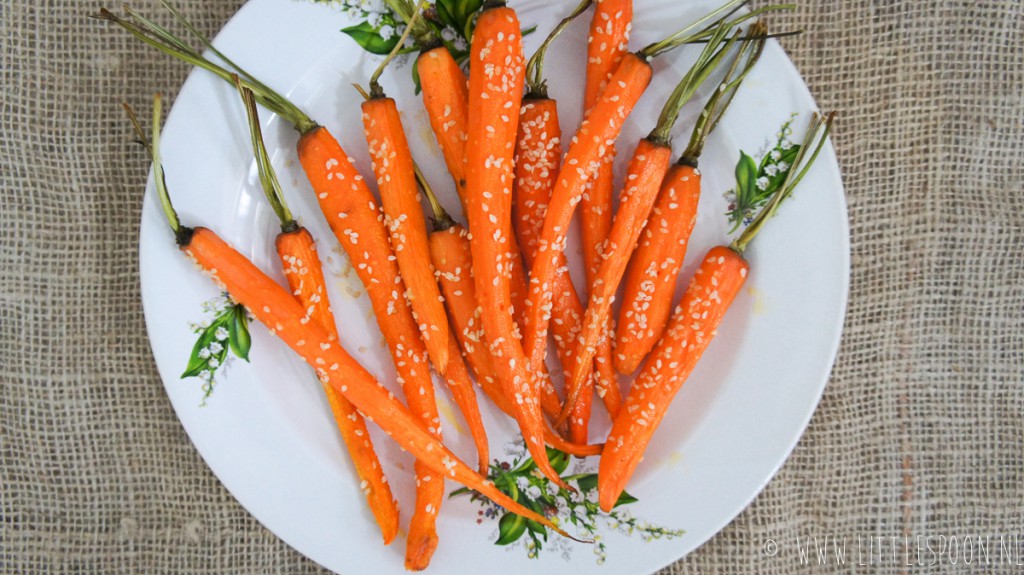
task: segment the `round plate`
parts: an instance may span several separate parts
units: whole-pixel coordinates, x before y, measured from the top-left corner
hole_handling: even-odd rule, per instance
[[[498,512],[466,495],[447,499],[437,522],[441,541],[430,568],[437,573],[476,573],[484,566],[493,573],[565,573],[649,573],[686,555],[714,535],[746,507],[779,468],[805,428],[825,386],[839,342],[847,294],[849,266],[848,228],[842,184],[833,149],[827,145],[811,172],[747,251],[752,273],[704,357],[673,404],[627,490],[637,501],[618,507],[614,518],[590,513],[585,500],[564,503],[600,537],[597,545],[577,544],[551,534],[538,548],[527,534],[508,546],[497,546]],[[212,318],[202,303],[218,299],[218,290],[177,251],[150,184],[145,195],[140,242],[141,284],[147,326],[157,366],[178,417],[211,469],[246,509],[278,536],[318,563],[340,573],[403,573],[404,538],[385,548],[364,503],[322,393],[310,369],[262,327],[253,324],[250,362],[235,360],[218,370],[215,388],[206,403],[198,378],[180,379],[197,338],[190,324]],[[187,80],[167,120],[162,146],[170,191],[184,223],[211,227],[283,284],[272,242],[278,225],[259,188],[242,108],[234,88],[199,70]],[[353,82],[365,83],[378,62],[338,31],[352,22],[332,7],[299,1],[251,0],[232,18],[215,41],[220,49],[332,130],[365,173],[369,164]],[[708,143],[702,158],[703,186],[700,213],[680,280],[680,289],[707,248],[729,240],[726,212],[741,150],[756,161],[776,146],[779,129],[791,118],[797,141],[815,105],[798,73],[773,40]],[[325,222],[295,157],[296,132],[266,111],[262,120],[268,147],[293,211],[318,239],[344,346],[371,371],[393,388],[393,369],[361,286]],[[458,215],[458,203],[404,62],[384,75],[384,88],[400,103],[413,151],[448,208]],[[579,123],[584,66],[582,60],[588,17],[582,17],[555,43],[546,64],[552,97],[558,99],[565,142]],[[620,138],[619,177],[635,142],[653,127],[662,102],[699,51],[691,46],[655,59],[655,78]],[[632,46],[638,47],[663,36],[710,10],[717,0],[679,4],[671,0],[636,1]],[[412,460],[375,429],[372,433],[407,522],[413,499]],[[552,7],[541,0],[514,2],[524,26],[539,26],[526,40],[528,54],[572,3]],[[488,405],[484,409],[494,458],[511,463],[521,455],[512,423]],[[477,456],[444,392],[438,394],[448,444],[468,462]],[[696,113],[712,87],[709,82],[683,112],[674,134],[685,142]],[[601,442],[607,430],[607,419],[596,403],[591,439]],[[566,474],[594,471],[596,461],[574,461]],[[570,245],[570,257],[578,263],[578,246]]]

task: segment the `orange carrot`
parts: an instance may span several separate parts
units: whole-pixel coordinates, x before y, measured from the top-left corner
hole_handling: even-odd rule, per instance
[[[584,109],[589,110],[597,101],[622,58],[627,52],[633,12],[632,0],[597,0],[591,21],[587,45],[586,77],[584,95]],[[617,149],[612,143],[608,148],[594,179],[590,181],[581,199],[581,233],[587,283],[592,286],[601,260],[601,247],[611,230],[613,210],[612,203],[614,181],[613,162]],[[597,391],[610,415],[614,418],[622,401],[617,378],[612,365],[612,336],[601,339],[595,358],[594,380]],[[605,327],[608,334],[614,332],[610,323]],[[573,413],[570,422],[578,417]]]
[[[468,198],[466,194],[466,160],[465,149],[467,134],[468,108],[468,85],[466,76],[445,47],[438,47],[422,53],[416,61],[422,87],[424,106],[432,129],[455,185],[464,213],[469,214]],[[510,297],[514,310],[517,338],[521,337],[520,320],[525,309],[528,290],[526,272],[522,264],[522,257],[516,238],[512,237],[509,251]],[[551,386],[545,405],[554,400],[560,403]]]
[[[763,7],[729,21],[728,17],[747,0],[731,0],[685,28],[660,41],[650,44],[637,52],[624,54],[606,86],[578,128],[565,156],[564,167],[553,190],[538,250],[546,255],[536,260],[530,270],[530,291],[527,303],[526,332],[522,341],[533,369],[544,360],[547,334],[549,325],[554,274],[558,267],[559,255],[564,252],[567,232],[572,215],[586,188],[600,167],[603,158],[617,137],[625,120],[650,82],[652,72],[647,60],[690,42],[707,40],[719,26],[732,27],[758,14],[792,6],[776,5]],[[711,21],[712,25],[700,29]]]
[[[520,243],[527,266],[531,266],[536,256],[537,244],[554,181],[559,172],[561,156],[560,131],[556,101],[541,95],[528,95],[522,106],[516,149],[515,180],[513,210],[514,229]],[[554,279],[551,331],[567,382],[576,369],[575,351],[584,310],[571,279],[564,256]],[[589,403],[581,402],[569,420],[569,440],[580,443],[586,443],[586,422],[589,418]],[[589,389],[590,378],[583,378],[583,385]],[[557,419],[558,413],[549,416]]]
[[[639,143],[628,168],[625,187],[593,286],[587,310],[578,354],[583,358],[593,357],[599,342],[608,336],[606,329],[615,293],[646,222],[650,226],[649,216],[661,189],[670,209],[686,202],[678,198],[697,180],[694,169],[704,141],[727,107],[733,94],[760,56],[766,30],[763,25],[754,24],[751,35],[762,38],[744,40],[742,47],[696,123],[693,138],[700,139],[701,145],[689,147],[684,155],[687,168],[679,167],[663,182],[670,161],[671,149],[670,134],[682,107],[728,52],[740,33],[726,41],[727,28],[721,25],[712,36],[694,65],[677,86],[665,104],[657,125],[650,135]],[[674,224],[680,227],[693,224],[696,204],[694,200],[694,212]],[[654,221],[662,219],[656,208]],[[586,375],[578,372],[573,381]]]
[[[449,330],[441,296],[430,265],[426,223],[421,207],[413,159],[395,100],[386,96],[378,81],[380,75],[404,43],[404,39],[413,29],[421,13],[417,9],[400,42],[392,52],[378,67],[370,79],[370,95],[362,104],[362,116],[364,129],[392,247],[404,282],[407,288],[406,296],[409,301],[423,340],[437,370],[444,375],[447,366]]]
[[[468,207],[465,203],[465,160],[466,120],[468,116],[468,86],[466,76],[446,47],[441,46],[422,53],[417,59],[416,63],[422,89],[423,101],[431,127],[440,148],[450,174],[455,182],[464,212],[468,214]]]
[[[321,209],[335,235],[348,255],[369,296],[378,324],[391,352],[407,399],[413,412],[423,416],[432,430],[437,431],[437,411],[425,348],[418,327],[404,294],[404,285],[389,242],[382,215],[371,193],[339,144],[322,126],[301,136],[298,145],[298,157],[319,201]],[[431,525],[439,505],[437,481],[430,485],[420,475],[422,471],[418,468],[419,486],[416,499],[433,501],[430,514],[426,504],[417,506],[410,529],[408,551],[425,549],[436,536]],[[427,533],[414,535],[414,527],[424,529]]]
[[[519,22],[514,11],[500,4],[485,9],[479,16],[471,45],[469,91],[468,137],[466,150],[467,188],[474,284],[481,309],[481,317],[497,376],[512,406],[527,447],[542,473],[559,486],[569,488],[549,463],[543,439],[544,421],[540,402],[539,365],[529,370],[523,348],[513,335],[515,327],[511,314],[510,287],[507,275],[511,232],[510,222],[513,157],[524,79],[524,66]]]
[[[611,510],[642,457],[645,449],[675,396],[712,340],[723,317],[748,276],[749,265],[743,256],[745,248],[802,178],[824,144],[831,126],[832,116],[823,122],[815,114],[789,174],[779,190],[740,236],[728,246],[720,245],[710,249],[692,278],[666,329],[629,393],[622,411],[613,423],[600,464],[598,478],[599,504],[606,512]],[[821,137],[808,160],[804,162],[805,153],[814,145],[820,131]]]
[[[203,269],[214,281],[251,312],[254,316],[308,363],[316,368],[319,376],[351,402],[369,419],[375,422],[403,448],[440,477],[449,478],[483,494],[499,505],[567,536],[547,518],[524,507],[500,491],[490,482],[460,460],[426,429],[421,421],[360,365],[319,325],[311,321],[299,303],[284,289],[221,239],[210,229],[181,227],[176,234],[184,240],[179,248]]]
[[[670,169],[662,184],[661,189],[639,236],[639,243],[629,262],[628,272],[624,267],[608,268],[606,277],[618,282],[625,270],[624,296],[616,336],[615,367],[622,373],[632,373],[659,338],[669,316],[677,277],[685,256],[688,240],[694,226],[701,187],[701,175],[697,166],[705,140],[728,108],[733,96],[747,74],[760,57],[768,30],[762,23],[755,23],[749,29],[740,54],[703,110],[692,132],[690,142],[678,163]]]
[[[552,189],[560,168],[561,152],[561,136],[556,101],[549,98],[543,68],[547,50],[564,29],[590,6],[593,0],[581,0],[574,10],[556,25],[528,61],[526,68],[527,93],[523,101],[516,145],[516,153],[513,210],[517,238],[530,245],[523,255],[528,266],[536,259],[537,246]],[[572,282],[563,254],[559,266],[553,279],[555,295],[551,307],[553,340],[566,377],[576,372],[575,341],[578,335],[583,308]],[[578,402],[573,415],[568,422],[569,441],[584,443],[588,440],[588,425],[590,414],[590,402]],[[579,385],[585,388],[588,395],[592,387],[591,377],[584,377]],[[567,389],[567,393],[579,395],[579,391]]]
[[[481,387],[490,397],[500,390],[500,384],[495,375],[483,330],[480,309],[473,284],[471,250],[468,232],[450,217],[427,187],[428,199],[434,211],[434,230],[429,237],[432,262],[435,268],[449,314],[449,320],[461,348]],[[540,377],[547,383],[541,390],[541,404],[544,411],[550,418],[556,418],[561,409],[561,403],[547,373],[543,372]]]
[[[313,319],[337,339],[337,331],[327,294],[323,271],[314,240],[309,231],[298,225],[292,216],[263,141],[255,99],[252,91],[241,86],[236,76],[236,85],[240,91],[247,114],[254,154],[262,186],[269,203],[280,219],[282,230],[275,242],[285,276],[295,298]],[[398,533],[399,511],[371,441],[364,418],[358,412],[342,395],[325,383],[321,382],[334,419],[348,451],[370,509],[382,531],[385,544],[389,544]],[[141,127],[136,127],[142,137]]]
[[[651,80],[651,66],[642,58],[634,54],[626,54],[604,92],[578,129],[566,154],[559,176],[552,193],[538,246],[538,256],[531,267],[529,296],[527,304],[523,343],[528,355],[531,369],[536,369],[544,360],[548,327],[551,317],[553,279],[559,266],[564,251],[570,220],[586,184],[598,167],[607,147],[616,139],[626,119]]]
[[[517,503],[460,460],[426,429],[420,420],[344,350],[332,336],[317,323],[291,294],[207,228],[192,228],[182,225],[171,203],[163,176],[158,145],[150,146],[157,193],[179,249],[202,269],[220,287],[226,291],[317,371],[318,376],[346,398],[369,420],[374,421],[403,448],[434,471],[479,492],[504,508],[540,523],[567,537],[566,533],[545,517]],[[153,142],[159,142],[160,98],[154,99]]]

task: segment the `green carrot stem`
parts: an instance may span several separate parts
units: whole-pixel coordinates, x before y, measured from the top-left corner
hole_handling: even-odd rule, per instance
[[[744,22],[767,12],[781,10],[787,10],[795,8],[795,4],[785,4],[769,5],[756,9],[732,19],[727,19],[747,4],[750,0],[731,0],[689,25],[666,38],[648,45],[636,53],[646,60],[685,44],[704,42],[714,35],[719,26],[724,25],[729,28],[736,27]],[[780,35],[789,35],[793,33],[785,33]]]
[[[732,38],[726,39],[729,27],[724,24],[718,26],[715,33],[710,39],[698,57],[697,61],[687,72],[670,95],[661,111],[656,127],[649,134],[648,139],[660,145],[669,146],[671,142],[671,131],[685,103],[690,99],[697,89],[707,78],[724,57],[738,37],[740,33],[735,34]]]
[[[741,255],[766,222],[775,212],[782,201],[792,194],[793,190],[816,159],[827,140],[836,112],[831,112],[824,119],[817,113],[813,114],[799,150],[785,179],[779,189],[764,208],[759,212],[739,237],[730,244],[730,248]],[[813,149],[812,153],[807,154],[808,149]]]
[[[728,108],[739,86],[761,56],[766,40],[767,26],[759,22],[751,26],[747,33],[749,38],[757,38],[743,40],[739,53],[733,61],[723,79],[701,112],[691,134],[691,138],[679,162],[696,167],[698,159],[708,136],[717,125]]]
[[[571,22],[593,4],[594,0],[581,0],[574,10],[556,25],[528,61],[526,68],[526,77],[528,92],[527,97],[542,98],[547,98],[547,88],[546,81],[543,76],[543,65],[547,50],[550,45]]]
[[[292,215],[284,198],[283,191],[267,151],[261,129],[255,96],[251,89],[244,86],[239,77],[234,76],[235,84],[241,96],[246,112],[250,133],[250,137],[261,183],[265,195],[272,208],[280,221],[282,231],[287,233],[298,229],[298,225]]]
[[[191,33],[201,38],[204,45],[215,55],[224,61],[225,66],[213,62],[165,28],[144,17],[136,11],[126,6],[125,11],[129,18],[122,18],[103,7],[94,18],[116,23],[138,39],[166,54],[192,65],[206,70],[229,82],[233,82],[232,73],[241,76],[243,84],[254,92],[258,102],[287,120],[301,133],[306,133],[318,127],[317,123],[288,100],[256,79],[243,69],[232,62],[213,47],[209,40],[204,37],[176,11],[171,10],[175,18],[186,24]]]
[[[155,93],[153,99],[152,124],[152,137],[147,137],[134,111],[128,103],[121,103],[128,116],[140,144],[145,148],[151,159],[156,189],[164,214],[175,236],[177,245],[188,245],[194,230],[186,226],[181,225],[179,218],[171,202],[162,166],[159,146],[160,136],[160,122],[162,115],[161,94]]]
[[[407,24],[404,32],[392,50],[388,55],[380,64],[371,76],[369,83],[370,89],[369,91],[372,98],[384,97],[385,93],[378,81],[383,72],[386,68],[402,49],[414,26],[418,21],[426,4],[426,0],[420,0],[416,6],[411,18]]]

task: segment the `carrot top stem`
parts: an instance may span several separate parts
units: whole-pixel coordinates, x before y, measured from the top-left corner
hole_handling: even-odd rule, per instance
[[[826,142],[836,113],[831,111],[827,116],[823,117],[816,113],[812,114],[810,122],[798,152],[793,161],[791,168],[779,189],[768,203],[755,217],[739,237],[730,244],[729,248],[742,255],[746,247],[775,212],[782,201],[788,197],[813,163]],[[808,154],[809,149],[813,150]]]
[[[723,23],[718,26],[699,56],[696,63],[689,69],[670,95],[661,111],[656,127],[649,134],[648,139],[661,146],[670,147],[671,141],[671,131],[684,105],[722,60],[740,34],[738,33],[727,39],[729,27]]]
[[[298,229],[298,225],[291,213],[284,198],[281,186],[266,149],[260,124],[255,96],[252,90],[243,85],[240,78],[236,75],[233,79],[242,99],[246,111],[252,145],[261,184],[265,195],[273,210],[280,220],[282,232],[291,232]]]
[[[543,76],[543,65],[546,51],[555,38],[577,17],[593,4],[594,0],[581,0],[574,10],[556,25],[528,61],[526,68],[526,79],[528,90],[527,97],[542,98],[547,98],[547,88],[546,81]]]
[[[444,231],[456,225],[456,222],[444,208],[434,193],[430,185],[418,164],[414,162],[413,164],[416,180],[419,186],[424,193],[430,206],[432,214],[431,220],[434,231]]]
[[[162,52],[192,65],[206,70],[229,82],[233,82],[232,73],[240,76],[244,85],[253,91],[258,102],[281,116],[303,134],[317,128],[318,124],[300,109],[280,94],[259,81],[216,49],[209,40],[166,2],[162,3],[207,49],[224,63],[223,65],[213,62],[167,29],[144,17],[132,8],[125,6],[124,10],[129,18],[123,18],[104,8],[92,17],[115,23],[140,40]]]
[[[386,96],[378,81],[383,72],[391,62],[402,50],[415,25],[418,21],[426,4],[426,0],[420,0],[416,5],[412,14],[401,37],[392,50],[380,64],[371,76],[369,83],[370,88],[369,93],[371,98],[378,98]]]
[[[175,235],[176,243],[180,246],[188,245],[194,232],[193,228],[182,225],[170,199],[162,166],[159,147],[160,135],[160,121],[162,114],[162,99],[160,93],[155,93],[153,97],[152,126],[152,137],[148,138],[131,106],[126,103],[121,103],[129,118],[139,142],[147,151],[151,159],[156,189],[164,213],[172,230]]]
[[[761,22],[757,22],[747,30],[747,39],[742,41],[740,53],[732,62],[725,76],[701,112],[692,131],[690,140],[678,163],[695,166],[710,132],[715,128],[729,106],[740,84],[761,56],[766,40],[767,26]]]
[[[719,26],[723,25],[730,29],[762,14],[772,11],[794,9],[796,4],[779,4],[765,6],[748,12],[730,20],[730,16],[747,4],[750,0],[731,0],[680,30],[665,38],[648,45],[637,52],[638,56],[648,60],[685,44],[703,42],[707,41],[714,36]]]

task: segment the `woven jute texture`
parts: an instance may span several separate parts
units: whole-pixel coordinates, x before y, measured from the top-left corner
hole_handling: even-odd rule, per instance
[[[801,566],[794,546],[809,537],[858,539],[885,537],[886,558],[897,544],[899,560],[848,556],[845,571],[977,571],[985,563],[907,567],[901,545],[918,537],[993,538],[993,568],[1012,572],[1024,551],[1024,81],[1024,5],[1018,0],[903,2],[892,0],[805,0],[795,13],[772,17],[780,28],[803,28],[808,32],[783,42],[823,108],[842,112],[834,140],[844,174],[852,233],[852,278],[844,337],[830,383],[807,432],[781,471],[747,510],[703,547],[665,573],[703,573],[823,571]],[[96,3],[43,0],[5,0],[0,7],[2,110],[0,143],[0,573],[319,573],[323,570],[276,538],[237,503],[202,462],[173,413],[154,368],[141,314],[137,247],[140,195],[147,171],[130,139],[118,102],[125,99],[142,107],[156,90],[172,98],[187,71],[86,17]],[[178,1],[180,9],[212,35],[242,2]],[[1022,539],[1012,560],[995,565],[999,540]],[[768,538],[779,544],[778,555],[765,556]],[[138,5],[155,11],[156,1]]]

